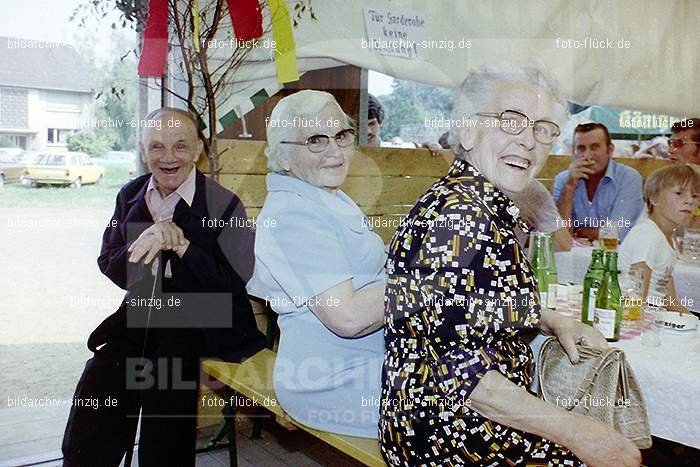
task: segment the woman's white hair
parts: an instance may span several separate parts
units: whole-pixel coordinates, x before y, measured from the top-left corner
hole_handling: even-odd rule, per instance
[[[485,66],[469,73],[460,86],[454,93],[452,118],[454,122],[461,121],[465,118],[473,118],[477,112],[498,112],[506,109],[493,109],[493,104],[498,83],[507,82],[519,82],[534,85],[546,92],[552,99],[554,106],[552,118],[561,128],[568,117],[566,101],[563,97],[557,82],[539,69],[514,65],[499,65],[495,66]],[[464,159],[468,152],[462,146],[460,140],[460,132],[463,128],[452,125],[449,133],[448,142],[456,158]]]
[[[267,123],[267,146],[265,151],[268,161],[268,167],[275,172],[284,172],[279,163],[284,150],[288,150],[292,146],[281,144],[282,141],[293,141],[298,139],[300,134],[300,122],[306,119],[311,120],[315,119],[322,110],[329,106],[335,107],[344,117],[346,126],[354,126],[353,120],[344,112],[331,93],[314,90],[303,90],[282,98],[274,108]]]

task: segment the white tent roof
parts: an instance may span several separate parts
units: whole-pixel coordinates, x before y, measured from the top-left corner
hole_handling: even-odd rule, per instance
[[[582,104],[594,104],[686,116],[697,116],[700,112],[700,88],[695,77],[700,76],[700,5],[692,0],[618,0],[614,2],[555,0],[444,0],[440,1],[388,0],[313,0],[316,22],[305,16],[294,30],[300,71],[345,64],[351,64],[397,77],[435,85],[452,87],[458,85],[469,70],[485,64],[512,62],[544,68],[560,81],[567,98]],[[426,39],[438,42],[423,50],[424,60],[382,55],[362,45],[367,38],[364,9],[390,10],[397,13],[416,14],[425,19]],[[261,49],[250,55],[251,62],[235,76],[239,84],[275,77],[275,66],[270,61],[271,51]],[[459,42],[471,41],[471,48],[459,48]],[[575,45],[577,39],[579,48],[564,48],[565,44]],[[596,44],[613,48],[592,48]]]

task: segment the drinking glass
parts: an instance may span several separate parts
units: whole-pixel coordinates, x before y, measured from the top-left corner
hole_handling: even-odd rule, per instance
[[[653,347],[657,347],[661,345],[664,326],[664,322],[666,319],[666,310],[663,308],[649,305],[642,307],[642,309],[644,320],[641,331],[642,346]]]
[[[685,229],[685,231],[679,239],[678,251],[681,259],[684,261],[692,263],[700,263],[700,230]]]
[[[580,320],[581,318],[582,299],[583,291],[583,284],[576,284],[572,281],[570,281],[567,286],[567,297],[569,312],[574,319]]]
[[[617,247],[619,243],[619,234],[617,225],[616,221],[606,220],[601,225],[599,232],[600,244],[605,250],[614,251]]]
[[[673,247],[676,251],[679,258],[682,258],[684,250],[683,238],[685,231],[684,227],[680,227],[673,231],[672,237],[672,241]]]
[[[643,322],[641,309],[644,304],[643,293],[643,273],[641,269],[635,268],[631,268],[623,277],[621,288],[623,293],[622,314],[622,319],[621,326],[625,328],[638,328]]]

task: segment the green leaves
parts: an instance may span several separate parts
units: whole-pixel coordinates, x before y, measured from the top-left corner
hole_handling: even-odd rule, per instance
[[[400,136],[401,126],[406,125],[424,124],[425,118],[441,117],[449,118],[452,110],[452,93],[450,89],[430,86],[410,81],[394,80],[392,87],[394,88],[391,94],[383,95],[378,97],[385,111],[385,119],[382,125],[381,136],[383,141],[387,141],[396,136]]]

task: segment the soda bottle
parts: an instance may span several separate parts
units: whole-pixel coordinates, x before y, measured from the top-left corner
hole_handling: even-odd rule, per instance
[[[547,248],[547,234],[539,232],[534,232],[531,237],[531,242],[530,259],[534,274],[537,281],[537,285],[540,296],[540,303],[542,307],[547,307],[548,303],[549,280],[550,272],[549,264],[550,260]]]
[[[546,307],[553,310],[556,309],[557,295],[557,282],[558,284],[556,261],[554,251],[554,233],[550,232],[545,234],[546,236],[545,246],[548,265],[547,280],[548,289],[547,290],[547,300]]]
[[[583,289],[581,317],[581,321],[585,324],[592,325],[594,317],[596,299],[599,287],[604,275],[605,266],[603,262],[603,249],[594,249],[592,253],[592,261],[584,278]]]
[[[609,341],[615,341],[619,340],[619,333],[622,316],[621,292],[618,279],[617,262],[617,252],[613,251],[609,251],[605,253],[605,270],[597,296],[595,310],[594,321],[594,325],[603,335]]]

